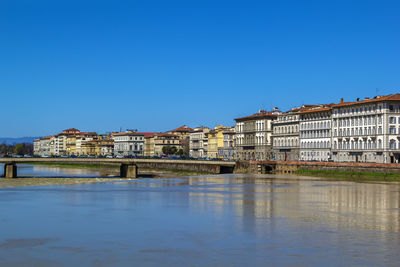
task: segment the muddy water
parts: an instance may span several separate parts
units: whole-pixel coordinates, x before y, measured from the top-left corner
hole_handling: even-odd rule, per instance
[[[163,179],[138,179],[133,181],[67,186],[52,186],[0,189],[0,266],[83,266],[251,266],[383,266],[398,266],[400,259],[400,186],[396,184],[375,184],[327,181],[323,179],[287,176],[266,176],[260,179],[253,176],[226,175]]]

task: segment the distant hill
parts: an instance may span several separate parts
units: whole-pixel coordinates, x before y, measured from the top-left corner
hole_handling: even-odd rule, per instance
[[[0,136],[0,144],[5,143],[9,145],[21,143],[33,143],[33,140],[38,138],[40,137],[29,137],[11,138],[7,137],[1,138]]]

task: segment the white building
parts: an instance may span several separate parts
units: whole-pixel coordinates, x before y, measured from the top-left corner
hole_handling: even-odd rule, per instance
[[[285,113],[279,114],[276,120],[272,122],[273,129],[273,133],[272,137],[273,141],[273,159],[281,161],[295,161],[299,160],[300,152],[300,112],[314,107],[314,105],[304,105],[299,108],[294,108]]]
[[[114,155],[117,156],[125,156],[123,157],[132,156],[144,156],[144,143],[145,141],[144,136],[146,136],[142,133],[139,133],[135,131],[125,131],[127,132],[116,133],[112,135],[114,140]]]
[[[198,127],[193,129],[193,132],[190,133],[189,153],[190,157],[197,158],[203,158],[207,157],[207,151],[208,143],[207,134],[210,130],[209,128],[205,127]]]
[[[255,114],[248,116],[235,119],[236,123],[235,128],[235,158],[241,160],[273,160],[272,141],[272,121],[276,120],[277,116],[282,113],[275,107],[274,110],[269,112],[262,110]]]
[[[81,132],[77,129],[73,128],[69,129],[64,130],[60,133],[54,136],[54,155],[58,156],[63,155],[67,155],[67,136],[80,134],[79,133]]]
[[[40,139],[35,139],[33,142],[33,155],[36,156],[40,156]]]
[[[309,109],[300,112],[301,117],[300,120],[300,160],[311,161],[326,161],[331,160],[331,121],[332,109],[330,105],[317,105]]]
[[[400,94],[393,94],[395,95],[377,96],[371,99],[367,97],[363,100],[358,99],[354,102],[341,102],[333,106],[333,139],[332,148],[334,161],[343,162],[363,162],[396,163],[400,161]]]

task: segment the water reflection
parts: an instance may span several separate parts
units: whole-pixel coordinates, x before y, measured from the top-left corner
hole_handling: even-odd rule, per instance
[[[88,265],[129,265],[133,262],[141,266],[165,265],[169,266],[184,265],[250,265],[254,266],[277,265],[352,265],[365,266],[388,265],[396,266],[400,259],[399,251],[400,247],[400,186],[396,184],[375,184],[329,181],[307,177],[283,176],[266,176],[262,178],[243,175],[224,175],[166,179],[139,179],[132,181],[85,185],[12,189],[0,189],[0,229],[7,229],[0,237],[0,257],[6,265],[15,265],[15,259],[26,260],[41,260],[41,266],[51,257],[53,263]]]
[[[108,173],[104,173],[104,171],[100,171],[99,169],[81,168],[62,167],[56,166],[35,165],[23,164],[18,164],[17,168],[18,177],[69,177],[73,178],[77,177],[81,178],[88,177],[86,178],[93,177],[101,177],[108,176]],[[0,164],[0,177],[4,175],[4,164]]]
[[[242,218],[252,218],[256,221],[261,218],[284,217],[293,220],[308,222],[322,221],[337,227],[352,227],[368,229],[377,229],[398,232],[400,231],[400,184],[380,184],[327,181],[317,181],[308,177],[291,177],[275,179],[275,177],[254,179],[255,178],[224,178],[190,178],[188,183],[194,187],[190,192],[192,203],[200,208],[209,205],[211,201],[213,206],[225,207],[233,205],[235,213]],[[201,185],[207,185],[205,190]]]

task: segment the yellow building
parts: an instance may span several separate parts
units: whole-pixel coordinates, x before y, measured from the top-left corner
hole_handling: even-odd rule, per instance
[[[225,127],[221,125],[219,125],[212,130],[207,133],[208,145],[207,157],[210,158],[223,158],[223,154],[221,152],[224,148],[224,131],[225,131],[232,128],[228,127]]]
[[[68,135],[66,138],[66,151],[67,155],[76,155],[76,135]]]
[[[95,144],[90,142],[97,139],[97,133],[93,132],[81,132],[76,137],[76,155],[90,155],[95,156],[96,154]]]
[[[164,154],[163,151],[163,147],[174,147],[178,150],[182,148],[181,146],[180,139],[178,135],[163,133],[160,133],[151,135],[145,137],[145,156],[153,157],[154,156],[161,156]]]

